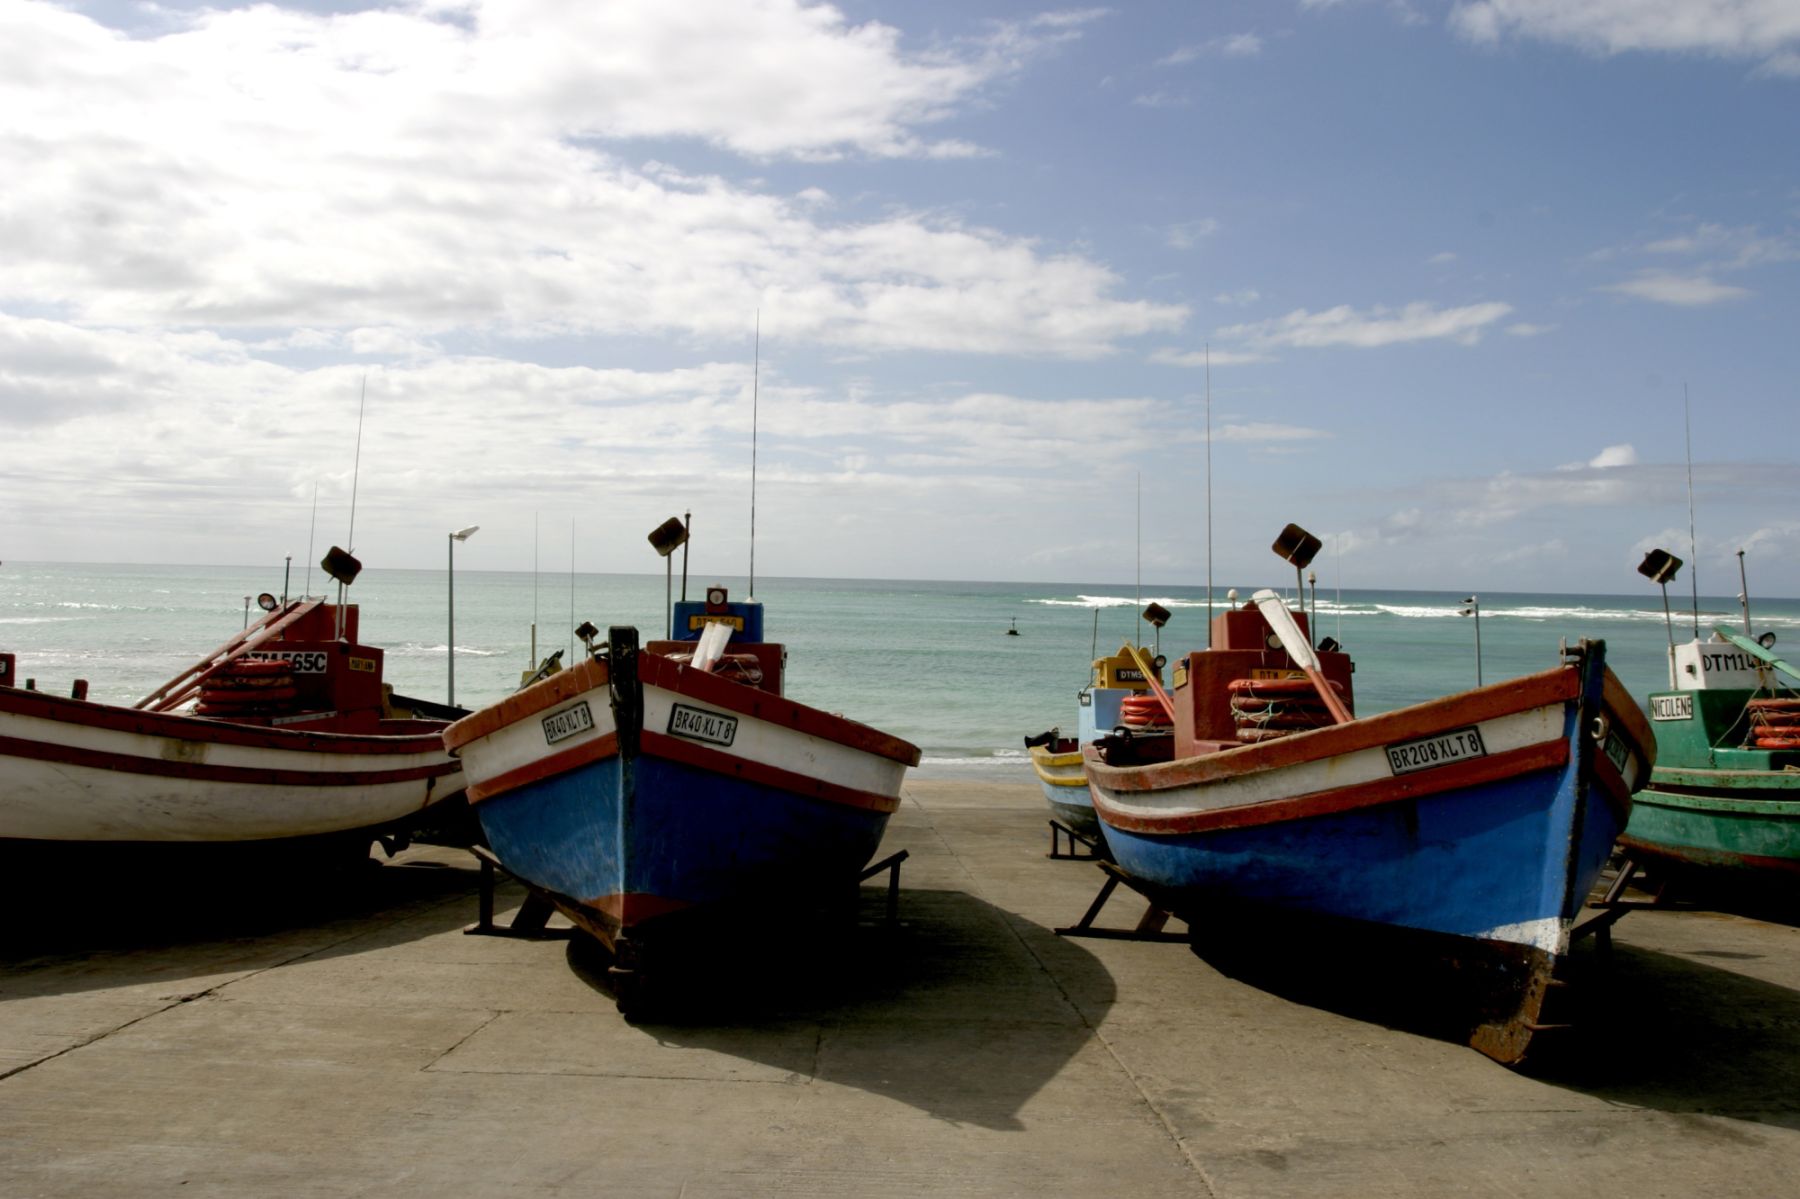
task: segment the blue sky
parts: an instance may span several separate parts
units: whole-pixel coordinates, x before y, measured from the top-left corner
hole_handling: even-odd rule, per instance
[[[1636,592],[1645,548],[1688,552],[1688,418],[1702,591],[1730,595],[1744,548],[1754,593],[1800,596],[1800,473],[1793,432],[1800,323],[1800,4],[1792,0],[1282,0],[1055,8],[1015,3],[467,0],[215,6],[0,2],[0,173],[0,559],[270,564],[348,538],[368,565],[435,567],[449,529],[483,527],[457,554],[466,569],[589,570],[656,571],[643,535],[672,512],[696,513],[695,571],[739,575],[747,565],[754,406],[757,574],[1077,581],[1206,579],[1209,411],[1213,572],[1222,586],[1283,582],[1266,546],[1288,520],[1318,532],[1345,587]]]

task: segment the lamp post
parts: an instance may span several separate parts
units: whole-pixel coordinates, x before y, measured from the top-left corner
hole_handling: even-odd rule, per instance
[[[448,633],[447,648],[448,670],[447,703],[454,707],[454,547],[457,542],[465,541],[478,531],[479,526],[473,525],[448,533]]]
[[[1477,686],[1482,686],[1482,656],[1480,626],[1480,609],[1477,595],[1464,598],[1461,602],[1466,606],[1459,610],[1459,616],[1473,616],[1474,620],[1477,673]]]

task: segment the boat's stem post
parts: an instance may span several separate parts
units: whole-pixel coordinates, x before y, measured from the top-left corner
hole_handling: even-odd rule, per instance
[[[672,557],[665,557],[665,638],[672,639]]]
[[[291,568],[292,554],[286,556],[286,564],[284,568],[284,578],[282,598],[282,603],[285,608],[288,597],[291,574]]]
[[[1745,570],[1745,551],[1740,548],[1737,553],[1740,569],[1740,593],[1739,597],[1743,615],[1745,637],[1754,638],[1751,625],[1747,581],[1747,576]]]

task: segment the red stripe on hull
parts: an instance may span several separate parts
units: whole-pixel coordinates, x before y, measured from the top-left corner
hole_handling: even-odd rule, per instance
[[[618,753],[617,733],[608,733],[601,736],[531,762],[478,784],[470,784],[467,790],[467,800],[472,804],[567,771],[614,756]]]
[[[507,697],[491,707],[479,711],[452,724],[443,733],[444,744],[452,751],[592,690],[606,686],[609,678],[607,667],[603,661],[587,657],[568,669],[551,676]]]
[[[13,713],[86,729],[150,736],[185,742],[354,756],[429,753],[442,749],[442,733],[438,726],[416,732],[388,734],[342,733],[267,728],[185,715],[149,712],[40,693],[0,687],[0,713]]]
[[[910,766],[918,765],[920,750],[908,742],[846,718],[827,713],[765,691],[737,683],[654,654],[642,654],[639,661],[640,675],[647,687],[654,686],[703,702]]]
[[[453,761],[386,770],[303,770],[215,765],[108,752],[0,736],[0,756],[43,761],[119,773],[223,783],[260,783],[275,786],[368,786],[418,780],[452,774],[458,767]]]
[[[1171,787],[1202,784],[1316,760],[1327,759],[1439,732],[1446,728],[1479,722],[1569,700],[1579,693],[1580,678],[1575,668],[1563,667],[1464,694],[1310,732],[1300,733],[1234,750],[1130,769],[1112,768],[1088,758],[1089,773],[1115,791],[1164,791]]]
[[[1096,791],[1094,801],[1108,825],[1127,831],[1148,834],[1184,834],[1283,823],[1391,803],[1403,802],[1495,781],[1533,771],[1565,767],[1569,760],[1567,740],[1559,739],[1446,766],[1413,775],[1404,775],[1278,800],[1269,800],[1206,811],[1147,816],[1122,812]]]
[[[899,808],[900,799],[846,787],[792,771],[747,760],[725,752],[666,734],[645,730],[642,735],[643,752],[711,772],[836,804],[890,814]]]

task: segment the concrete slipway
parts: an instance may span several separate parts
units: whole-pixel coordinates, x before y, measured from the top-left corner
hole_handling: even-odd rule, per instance
[[[1451,1044],[1227,975],[1182,945],[1063,939],[1050,930],[1078,919],[1101,879],[1094,866],[1045,860],[1049,834],[1035,786],[917,780],[892,826],[886,850],[907,849],[898,929],[837,927],[811,939],[772,927],[755,950],[698,976],[700,1002],[666,1023],[625,1024],[605,991],[603,963],[583,944],[463,936],[476,910],[473,860],[458,851],[416,847],[333,897],[267,877],[220,889],[175,879],[96,897],[42,885],[9,890],[0,972],[0,1196],[475,1195],[479,1196],[1010,1195],[1050,1196],[1779,1195],[1800,1187],[1800,928],[1706,911],[1636,912],[1618,925],[1610,969],[1584,993],[1584,1025],[1519,1073]],[[1130,925],[1142,901],[1116,897],[1101,922]],[[863,915],[879,916],[883,891],[869,884]]]

